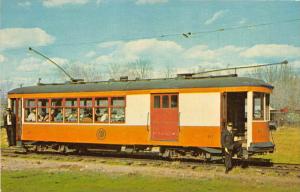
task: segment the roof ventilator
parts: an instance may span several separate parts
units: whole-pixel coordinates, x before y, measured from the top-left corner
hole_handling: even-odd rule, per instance
[[[120,79],[120,81],[128,81],[128,76],[121,76]]]

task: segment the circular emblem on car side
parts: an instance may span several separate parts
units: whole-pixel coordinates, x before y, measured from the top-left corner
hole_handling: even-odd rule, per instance
[[[105,139],[106,135],[106,133],[105,129],[101,128],[97,130],[96,137],[100,140],[101,140]]]

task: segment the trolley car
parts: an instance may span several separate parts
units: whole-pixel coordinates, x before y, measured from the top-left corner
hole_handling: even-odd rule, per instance
[[[90,82],[55,84],[40,84],[36,86],[24,87],[11,90],[8,94],[8,104],[16,114],[17,130],[17,143],[22,146],[33,145],[44,147],[78,149],[113,149],[132,152],[137,151],[156,151],[165,156],[176,155],[188,155],[199,157],[209,158],[213,155],[221,155],[221,132],[230,121],[233,125],[234,137],[242,143],[245,156],[257,153],[273,152],[274,146],[270,139],[270,134],[268,125],[269,117],[269,105],[270,97],[273,87],[261,80],[234,76],[228,77],[200,78],[184,78],[184,77],[165,79],[133,80],[123,79],[119,81]]]

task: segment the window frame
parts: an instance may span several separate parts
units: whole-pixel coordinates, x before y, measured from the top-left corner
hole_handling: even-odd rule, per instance
[[[126,102],[127,104],[126,100],[126,96],[112,96],[110,97],[109,106],[109,123],[112,124],[125,124],[126,122]],[[111,119],[111,113],[114,108],[124,108],[124,122],[112,122]],[[111,102],[113,98],[123,98],[124,100],[124,106],[112,106],[112,103]]]
[[[28,123],[36,123],[38,122],[37,119],[37,98],[24,98],[23,109],[24,109],[23,122]],[[28,121],[26,120],[28,115],[25,115],[26,111],[26,109],[30,109],[30,111],[33,109],[35,109],[36,111],[35,117],[35,121]],[[32,107],[28,107],[27,105],[27,101],[30,100],[34,100],[34,106]]]
[[[92,121],[96,124],[109,124],[110,122],[110,98],[112,97],[106,96],[100,96],[98,97],[94,97],[93,117],[94,121]],[[96,110],[98,109],[102,109],[100,108],[105,109],[109,110],[108,111],[108,121],[106,122],[104,122],[96,121],[95,115],[96,117]],[[96,105],[96,100],[101,98],[107,98],[107,106],[104,106]]]
[[[252,110],[253,112],[252,116],[253,120],[265,120],[265,93],[259,92],[254,92],[253,95],[253,105],[252,108],[253,106]],[[256,98],[260,98],[260,106],[261,116],[258,118],[255,117],[255,100]],[[255,95],[256,95],[258,94],[261,96],[259,97],[255,97]]]
[[[265,93],[264,96],[265,94],[265,112],[266,116],[265,114],[265,119],[266,121],[270,121],[270,102],[271,98],[269,93]]]
[[[175,109],[179,108],[179,95],[175,93],[165,93],[163,94],[154,94],[153,98],[152,105],[151,107],[156,110],[159,109]],[[166,96],[168,97],[167,103],[168,101],[168,107],[164,107],[163,104],[163,97]],[[177,97],[176,103],[176,107],[172,107],[172,97],[175,96]],[[160,105],[159,107],[155,107],[155,97],[159,97],[159,105]]]
[[[36,122],[39,123],[46,123],[44,122],[49,123],[50,121],[50,117],[49,119],[50,111],[50,99],[48,98],[37,98],[36,101],[36,116],[37,118],[39,109],[45,109],[47,110],[48,108],[48,120],[46,121],[38,121],[38,119],[36,119]],[[46,106],[39,106],[38,104],[39,100],[48,100],[48,105]]]
[[[168,107],[171,109],[175,109],[179,108],[179,95],[177,94],[170,94],[169,99],[170,100],[169,103],[170,106]],[[172,107],[172,97],[175,96],[176,96],[176,106],[174,107]]]
[[[70,124],[82,124],[86,123],[91,124],[126,124],[126,108],[127,104],[126,99],[126,95],[119,95],[117,96],[99,96],[95,97],[95,96],[91,97],[87,96],[75,97],[64,97],[42,98],[24,98],[23,108],[24,114],[28,108],[29,113],[26,117],[26,115],[23,116],[23,121],[26,123],[54,123],[65,124],[63,123]],[[112,114],[113,109],[124,109],[124,122],[112,122]],[[80,121],[80,109],[92,109],[92,122],[86,122]],[[107,109],[108,113],[108,120],[105,122],[96,121],[96,109]],[[39,109],[49,109],[49,117],[47,121],[38,121],[38,113]],[[68,121],[67,122],[66,113],[69,109],[72,111],[73,109],[77,110],[77,121],[72,122]],[[51,110],[56,109],[61,110],[62,114],[62,121],[57,121],[51,120]],[[35,117],[35,121],[26,121],[27,116],[29,115],[32,109],[35,109],[36,112]],[[91,99],[93,105],[87,106],[81,105],[80,100],[82,99]],[[96,105],[96,100],[102,98],[107,99],[107,105],[103,106],[99,105]],[[116,98],[120,98],[123,100],[123,104],[114,106],[112,102]],[[38,106],[38,100],[47,100],[48,104],[45,106]],[[61,105],[57,106],[52,106],[53,100],[61,100]],[[75,100],[75,106],[67,106],[66,104],[68,100]],[[34,106],[30,107],[26,105],[29,99],[34,101]]]
[[[155,109],[161,109],[162,108],[161,103],[161,95],[154,95],[153,98],[153,106],[151,106]],[[157,103],[156,102],[157,100],[154,98],[158,97],[158,99],[159,97],[158,102],[159,106],[156,106]]]
[[[164,94],[166,95],[162,95],[161,98],[161,108],[164,109],[170,109],[171,108],[170,105],[170,95]],[[164,101],[167,101],[167,105],[165,107],[164,105]],[[167,100],[164,100],[165,97],[167,97]]]
[[[54,98],[50,98],[49,101],[50,109],[49,113],[51,113],[51,110],[54,109],[61,109],[62,113],[63,120],[61,121],[56,122],[56,121],[53,120],[52,122],[50,118],[50,123],[64,123],[64,118],[65,120],[64,115],[64,99],[66,98],[60,97],[56,97]],[[52,100],[58,100],[61,99],[61,105],[59,106],[52,106]]]
[[[71,124],[78,123],[79,123],[79,98],[77,97],[67,97],[63,98],[63,123]],[[76,109],[77,111],[77,121],[72,122],[66,121],[65,115],[66,113],[66,109]],[[66,100],[68,99],[76,99],[77,105],[75,106],[66,106]]]
[[[94,123],[94,107],[95,97],[90,97],[86,96],[88,97],[78,97],[77,103],[78,105],[78,123],[82,124],[86,123],[90,124]],[[83,109],[88,109],[91,108],[92,110],[92,121],[90,122],[86,122],[80,121],[80,110]],[[81,106],[80,100],[82,99],[91,99],[92,101],[92,105],[90,106]]]

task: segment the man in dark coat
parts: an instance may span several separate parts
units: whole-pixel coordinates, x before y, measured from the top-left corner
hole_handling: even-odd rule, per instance
[[[6,128],[8,144],[10,146],[16,145],[16,121],[14,113],[9,109],[11,108],[7,108],[5,113],[4,114],[3,118],[4,122],[4,127]]]
[[[241,144],[237,142],[234,142],[234,137],[232,131],[232,123],[228,123],[227,125],[227,129],[224,129],[222,132],[222,140],[221,138],[225,159],[225,166],[226,168],[225,173],[227,174],[232,168],[232,157],[234,154],[235,153],[241,153],[242,147],[241,149]]]

